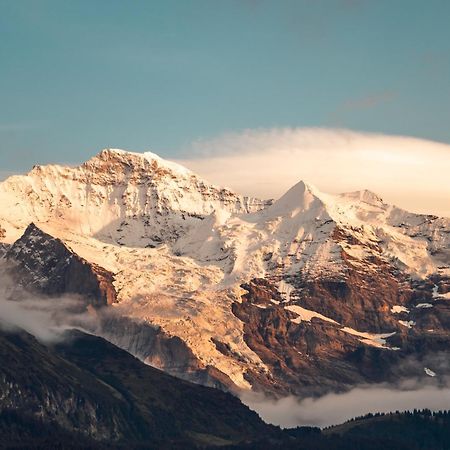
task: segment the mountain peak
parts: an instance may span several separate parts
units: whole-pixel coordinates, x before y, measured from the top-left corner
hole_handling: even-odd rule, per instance
[[[349,199],[363,202],[375,206],[379,206],[384,203],[381,197],[380,197],[375,193],[369,190],[365,189],[363,190],[355,191],[347,193],[340,194],[340,197]]]
[[[149,151],[141,153],[119,149],[107,148],[101,151],[87,162],[86,165],[92,164],[97,165],[98,161],[110,163],[112,162],[134,167],[145,168],[148,170],[153,169],[164,169],[169,171],[178,176],[189,177],[195,175],[190,170],[174,162],[162,158],[158,155]]]
[[[314,205],[318,206],[323,204],[318,189],[302,180],[300,181],[286,192],[283,196],[273,203],[267,210],[270,214],[281,215],[292,214],[297,212],[309,210]]]
[[[172,242],[201,220],[216,210],[225,210],[231,213],[245,213],[258,211],[266,206],[266,202],[254,198],[246,197],[207,182],[179,164],[161,158],[152,152],[138,153],[109,148],[103,150],[86,162],[76,167],[52,165],[35,167],[27,176],[18,176],[0,185],[0,203],[8,213],[11,231],[8,235],[15,236],[31,222],[41,223],[51,221],[58,223],[58,227],[68,227],[83,234],[100,236],[108,241],[118,242],[123,245],[144,246],[164,242]]]
[[[301,180],[290,188],[280,199],[289,194],[289,197],[295,197],[299,198],[304,199],[304,197],[309,195],[316,196],[320,195],[320,191],[313,185],[304,181],[305,180]]]

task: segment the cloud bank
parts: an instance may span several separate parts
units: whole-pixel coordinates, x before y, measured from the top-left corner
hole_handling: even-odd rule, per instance
[[[213,139],[196,141],[184,152],[186,156],[176,161],[216,184],[227,186],[241,193],[267,198],[277,198],[300,180],[305,180],[325,192],[334,193],[366,189],[376,192],[386,201],[414,212],[427,213],[450,217],[450,145],[415,138],[353,132],[346,130],[287,128],[246,130],[239,133],[228,133]]]
[[[331,393],[318,398],[306,398],[301,400],[291,396],[276,400],[267,399],[263,396],[250,393],[241,395],[241,400],[260,415],[266,422],[288,428],[299,426],[316,426],[323,427],[342,423],[352,418],[369,413],[403,411],[427,408],[435,411],[448,409],[450,404],[450,388],[444,388],[433,385],[421,386],[415,381],[408,387],[371,386],[355,388],[345,393]]]

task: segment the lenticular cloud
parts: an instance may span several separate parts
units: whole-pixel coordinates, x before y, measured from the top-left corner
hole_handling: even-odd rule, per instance
[[[450,216],[450,187],[447,176],[450,171],[450,145],[408,137],[390,136],[341,130],[286,128],[247,130],[239,133],[229,133],[210,140],[197,140],[186,151],[186,158],[178,160],[195,172],[217,184],[227,186],[245,194],[266,198],[277,198],[290,187],[302,179],[314,184],[322,191],[333,193],[368,189],[380,195],[388,202],[414,212],[431,213],[442,216]]]

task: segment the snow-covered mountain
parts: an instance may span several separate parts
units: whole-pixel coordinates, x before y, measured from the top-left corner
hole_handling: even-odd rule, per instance
[[[383,202],[377,195],[366,190],[338,195],[325,194],[301,181],[275,202],[245,197],[206,182],[187,169],[150,153],[141,154],[107,149],[78,167],[36,166],[28,175],[11,177],[0,184],[0,240],[12,246],[5,255],[15,266],[23,283],[33,279],[33,286],[47,293],[65,292],[84,294],[70,279],[89,280],[89,296],[96,292],[115,301],[97,302],[123,320],[104,320],[98,332],[151,364],[181,376],[191,369],[191,379],[211,383],[211,375],[223,385],[258,389],[277,394],[342,388],[353,383],[384,380],[414,373],[436,364],[434,356],[450,349],[450,219],[411,213]],[[413,358],[421,363],[407,367],[401,362]],[[448,369],[434,366],[440,374]],[[141,331],[150,326],[157,332]]]
[[[0,185],[1,210],[8,212],[3,220],[8,240],[16,238],[21,229],[31,221],[39,223],[55,223],[77,233],[128,246],[149,246],[172,241],[196,224],[200,219],[216,210],[244,213],[255,211],[263,207],[264,203],[259,200],[238,195],[229,190],[211,185],[182,166],[162,159],[150,152],[141,154],[107,148],[85,163],[75,168],[54,165],[36,166],[27,176],[12,176]]]
[[[323,194],[313,187],[301,181],[274,203],[263,210],[250,214],[213,213],[200,227],[193,230],[178,241],[176,247],[181,254],[189,255],[201,261],[226,261],[222,267],[236,273],[237,277],[262,276],[276,272],[285,275],[294,275],[300,271],[311,276],[334,272],[338,275],[342,272],[344,259],[340,253],[344,252],[357,263],[367,266],[374,255],[417,277],[423,277],[444,269],[450,257],[449,219],[413,214],[385,203],[371,191],[360,191],[338,195]]]

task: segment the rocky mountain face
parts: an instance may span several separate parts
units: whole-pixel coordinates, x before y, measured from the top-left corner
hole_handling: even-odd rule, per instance
[[[289,301],[285,301],[273,283],[264,279],[254,279],[243,286],[248,291],[241,301],[233,304],[233,311],[244,323],[244,338],[249,347],[256,352],[270,369],[270,373],[247,370],[246,377],[254,389],[270,392],[276,395],[293,393],[301,397],[339,391],[359,384],[388,382],[394,384],[402,379],[426,377],[430,366],[434,369],[428,376],[436,376],[436,371],[443,380],[448,373],[448,350],[450,342],[449,328],[450,306],[447,300],[435,300],[432,307],[414,308],[414,325],[409,326],[396,323],[391,319],[392,311],[379,312],[373,324],[374,329],[378,327],[378,322],[391,323],[387,333],[361,332],[354,328],[332,309],[315,307],[327,315],[300,306],[294,287]],[[335,287],[325,289],[319,284],[322,289],[316,298],[341,303],[348,300],[344,289],[336,294]],[[404,324],[411,315],[403,311]],[[432,322],[434,328],[428,328]],[[309,306],[307,302],[301,303]]]
[[[150,154],[137,154],[107,149],[86,163],[74,168],[55,166],[35,167],[28,175],[12,177],[0,184],[0,221],[7,260],[23,283],[47,294],[75,293],[86,297],[100,318],[96,332],[148,363],[181,377],[235,391],[251,388],[278,396],[290,393],[305,395],[345,389],[360,383],[389,381],[404,377],[443,377],[449,373],[448,360],[450,333],[450,219],[414,214],[383,202],[374,192],[362,191],[337,195],[324,194],[301,181],[274,203],[251,199],[211,185],[181,167]]]
[[[89,304],[96,307],[114,304],[117,295],[113,283],[114,279],[113,274],[96,264],[90,263],[73,252],[60,240],[45,233],[31,223],[26,229],[22,237],[15,242],[7,251],[5,255],[7,260],[15,263],[9,272],[26,288],[48,295],[77,294]]]

